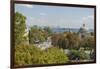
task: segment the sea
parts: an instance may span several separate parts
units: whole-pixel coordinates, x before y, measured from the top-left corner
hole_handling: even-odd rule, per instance
[[[77,33],[79,30],[80,29],[74,28],[52,28],[52,31],[56,33],[60,33],[67,32],[73,32]],[[94,30],[93,29],[89,29],[88,32],[94,32]]]

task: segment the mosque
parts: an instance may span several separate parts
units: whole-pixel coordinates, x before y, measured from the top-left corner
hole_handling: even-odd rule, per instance
[[[79,36],[83,38],[83,37],[87,37],[89,32],[88,33],[88,29],[84,23],[83,26],[79,29],[78,34],[79,32]]]

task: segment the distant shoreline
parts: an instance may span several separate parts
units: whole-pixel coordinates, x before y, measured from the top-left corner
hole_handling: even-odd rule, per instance
[[[64,32],[74,32],[76,33],[80,30],[77,28],[52,28],[53,32],[61,33]],[[93,29],[89,29],[88,32],[94,32],[94,30]]]

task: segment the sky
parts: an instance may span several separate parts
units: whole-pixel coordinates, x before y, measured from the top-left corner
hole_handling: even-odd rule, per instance
[[[63,28],[78,28],[82,27],[83,23],[85,23],[86,27],[89,29],[94,29],[94,8],[86,8],[80,7],[82,8],[78,7],[69,7],[65,6],[67,7],[55,6],[40,5],[24,4],[15,4],[15,12],[19,12],[23,14],[25,17],[26,15],[26,23],[27,27],[35,25],[42,26],[58,27]]]

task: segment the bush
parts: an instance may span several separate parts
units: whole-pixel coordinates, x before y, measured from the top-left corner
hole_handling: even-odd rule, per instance
[[[45,56],[46,62],[51,64],[54,63],[66,63],[68,61],[68,57],[63,53],[65,52],[63,52],[59,49],[55,47],[54,47],[47,49]]]
[[[35,47],[36,46],[32,46],[21,44],[17,46],[15,46],[15,65],[21,65],[32,64],[34,61],[34,63],[36,62],[32,59],[34,58],[38,57],[36,56],[42,53],[41,52],[40,49]]]
[[[91,37],[84,38],[82,42],[81,43],[81,47],[83,47],[85,49],[91,49],[89,50],[94,49],[95,49],[95,40],[93,36]]]
[[[70,57],[70,60],[83,60],[88,59],[88,55],[83,51],[71,50],[69,57]]]
[[[56,63],[54,64],[61,63],[66,63],[68,61],[68,57],[59,49],[54,47],[52,48],[50,48],[46,50],[41,50],[38,48],[34,46],[29,45],[31,46],[27,45],[21,44],[15,47],[15,66],[27,65],[38,64],[51,64]]]

